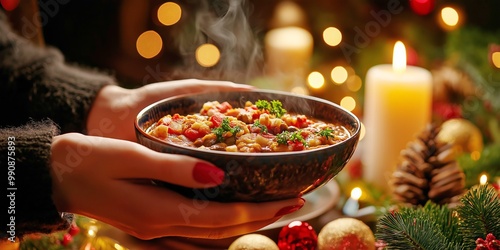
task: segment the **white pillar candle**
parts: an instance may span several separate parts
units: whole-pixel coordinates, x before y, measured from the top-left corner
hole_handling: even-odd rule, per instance
[[[406,67],[406,52],[403,44],[399,41],[394,48],[393,65],[377,65],[368,70],[366,77],[364,112],[364,122],[366,130],[366,135],[364,139],[362,160],[363,164],[363,177],[367,182],[371,183],[385,191],[389,190],[389,179],[398,164],[401,150],[422,131],[431,120],[432,90],[432,76],[428,70],[418,67],[410,66]]]
[[[266,34],[265,39],[266,65],[267,70],[270,75],[278,77],[277,86],[271,86],[274,88],[282,90],[289,90],[295,85],[303,85],[305,82],[306,74],[313,51],[313,37],[307,30],[297,27],[285,27],[271,30]]]

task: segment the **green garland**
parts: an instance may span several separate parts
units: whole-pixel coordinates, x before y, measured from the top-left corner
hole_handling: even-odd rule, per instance
[[[474,249],[478,238],[486,238],[487,234],[491,233],[496,236],[500,235],[500,197],[496,190],[489,185],[473,186],[464,196],[461,200],[462,204],[455,209],[451,209],[447,207],[434,204],[429,202],[423,207],[411,208],[413,207],[404,207],[397,211],[386,214],[379,219],[376,228],[376,232],[375,236],[386,243],[387,249],[420,249],[424,250],[443,249]]]
[[[490,180],[496,177],[500,177],[500,144],[492,144],[484,147],[482,151],[479,159],[472,158],[470,154],[465,154],[459,157],[457,161],[459,165],[463,171],[466,177],[466,187],[469,188],[478,183],[481,175],[487,174]]]

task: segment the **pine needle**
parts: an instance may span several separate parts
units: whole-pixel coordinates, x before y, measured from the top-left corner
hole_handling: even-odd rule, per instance
[[[460,220],[459,221],[459,229],[465,245],[465,249],[474,249],[476,245],[475,242],[478,238],[485,238],[488,233],[493,233],[497,238],[500,234],[500,199],[498,194],[494,188],[488,185],[473,186],[461,200],[462,204],[457,209]]]
[[[437,207],[425,209],[402,208],[399,212],[389,213],[380,218],[377,225],[376,234],[377,239],[382,240],[387,243],[387,249],[408,249],[429,250],[452,249],[460,249],[459,245],[447,239],[441,230],[442,225],[437,224],[437,219],[432,217],[444,213],[448,213],[448,217],[452,217],[450,211],[442,210],[436,210]],[[428,211],[434,211],[431,213]]]

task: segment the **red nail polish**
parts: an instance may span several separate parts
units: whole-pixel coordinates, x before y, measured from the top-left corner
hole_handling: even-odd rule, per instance
[[[213,165],[202,162],[197,162],[199,163],[196,163],[193,169],[193,178],[198,182],[204,184],[213,184],[217,185],[221,184],[225,177],[225,175],[223,171]]]
[[[285,207],[279,210],[275,215],[275,217],[280,217],[285,215],[288,214],[292,213],[298,210],[304,206],[305,202],[305,201],[302,197],[301,199],[300,197],[301,201],[299,204]]]

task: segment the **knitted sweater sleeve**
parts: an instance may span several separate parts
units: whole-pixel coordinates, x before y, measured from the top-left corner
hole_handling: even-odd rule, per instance
[[[60,214],[53,203],[51,198],[52,188],[52,183],[48,167],[50,163],[51,142],[53,137],[59,133],[58,126],[49,120],[38,122],[31,122],[23,126],[0,129],[0,150],[2,161],[7,167],[3,171],[8,175],[2,182],[7,184],[3,187],[7,192],[4,208],[8,208],[2,214],[0,238],[9,239],[22,238],[25,234],[36,233],[49,233],[67,228],[72,221],[72,214]]]
[[[11,174],[12,186],[7,176],[2,181],[2,188],[8,192],[3,198],[4,209],[10,208],[1,213],[0,239],[4,239],[14,234],[17,238],[30,233],[49,233],[67,227],[71,215],[61,216],[52,201],[52,182],[49,169],[52,138],[59,133],[74,132],[85,133],[86,118],[98,92],[104,85],[114,84],[115,80],[107,75],[67,64],[60,52],[55,49],[37,47],[19,36],[11,30],[5,15],[0,8],[0,115],[0,163],[4,177],[6,173]],[[15,232],[9,233],[13,228]],[[5,189],[13,187],[17,189]],[[13,222],[16,226],[10,226]]]

